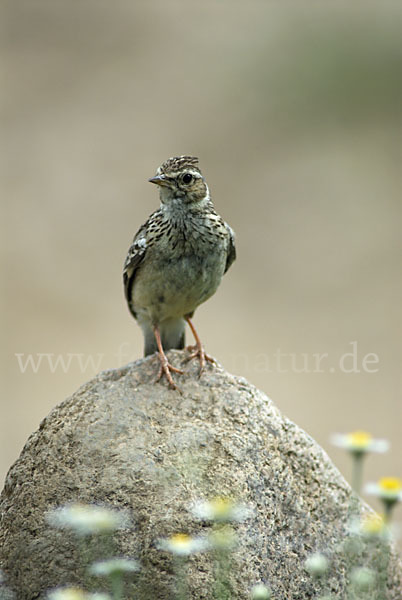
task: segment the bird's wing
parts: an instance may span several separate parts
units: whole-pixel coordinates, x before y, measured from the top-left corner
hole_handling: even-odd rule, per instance
[[[227,259],[226,260],[225,270],[224,273],[226,273],[236,258],[235,235],[234,231],[233,231],[229,225],[226,222],[224,223],[229,235],[228,238]]]
[[[125,296],[131,310],[135,316],[131,306],[131,294],[132,288],[138,268],[143,261],[146,253],[148,242],[148,226],[149,220],[148,222],[142,225],[136,234],[130,247],[123,267],[123,277]]]

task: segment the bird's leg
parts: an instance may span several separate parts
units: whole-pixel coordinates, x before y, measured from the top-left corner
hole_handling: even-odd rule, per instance
[[[171,375],[171,372],[175,372],[183,375],[183,371],[177,368],[170,364],[166,355],[163,349],[159,329],[157,325],[153,329],[158,349],[158,356],[160,363],[160,367],[158,375],[156,381],[159,381],[164,374],[171,388],[175,389],[179,389],[177,385],[175,384]]]
[[[203,346],[195,328],[189,316],[185,318],[192,332],[196,342],[195,346],[188,346],[187,348],[191,353],[187,360],[191,360],[194,358],[198,357],[200,364],[200,368],[199,375],[201,375],[205,367],[207,361],[215,364],[215,360],[210,356],[206,354]]]

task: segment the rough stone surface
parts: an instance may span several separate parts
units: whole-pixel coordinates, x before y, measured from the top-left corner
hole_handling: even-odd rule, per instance
[[[173,364],[184,367],[187,374],[179,378],[182,394],[154,381],[157,365],[155,357],[148,357],[118,370],[103,372],[54,409],[29,438],[19,458],[10,470],[1,499],[1,562],[8,586],[14,590],[18,600],[44,598],[46,590],[59,585],[80,583],[82,571],[74,538],[71,534],[50,528],[44,519],[45,511],[71,501],[99,503],[130,510],[134,526],[115,535],[118,553],[140,559],[142,573],[131,579],[127,589],[127,597],[138,600],[175,598],[172,558],[155,546],[159,538],[183,531],[192,534],[209,531],[209,524],[197,522],[187,510],[192,501],[217,495],[230,496],[255,508],[255,517],[235,526],[240,541],[231,558],[231,590],[227,598],[249,599],[251,586],[260,581],[268,583],[276,600],[315,598],[324,588],[304,571],[303,562],[312,551],[324,551],[332,562],[326,588],[338,598],[346,598],[347,572],[340,544],[345,538],[352,505],[351,490],[322,449],[303,431],[283,416],[266,396],[243,379],[230,375],[218,366],[210,367],[198,380],[196,363],[185,364],[185,351],[173,351],[168,354]],[[211,598],[212,557],[207,553],[190,557],[189,565],[190,585],[188,596],[195,599]],[[402,567],[396,554],[391,553],[388,568],[387,599],[401,600]],[[355,506],[360,514],[369,509],[359,501]],[[368,565],[372,557],[369,551],[365,559]]]

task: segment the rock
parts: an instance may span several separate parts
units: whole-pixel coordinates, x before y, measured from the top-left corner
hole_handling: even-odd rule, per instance
[[[314,598],[325,590],[343,599],[347,584],[347,570],[356,557],[346,560],[340,545],[348,534],[348,522],[352,510],[361,514],[368,513],[368,506],[353,498],[350,488],[321,448],[303,431],[283,416],[265,395],[243,379],[228,374],[219,366],[209,366],[201,378],[197,377],[197,362],[185,363],[185,351],[170,351],[169,356],[174,365],[185,367],[186,375],[177,376],[182,392],[170,390],[164,382],[154,383],[157,364],[153,355],[120,369],[103,372],[54,409],[27,442],[19,458],[9,471],[1,499],[1,564],[9,587],[15,591],[18,600],[45,598],[45,591],[60,585],[81,583],[83,571],[76,541],[71,533],[51,528],[44,517],[48,510],[75,500],[129,509],[135,527],[114,534],[119,554],[139,559],[142,573],[128,581],[126,597],[138,600],[175,598],[172,557],[155,546],[158,539],[179,532],[195,534],[211,530],[209,523],[197,521],[188,509],[192,501],[227,495],[253,507],[255,516],[235,525],[239,542],[231,557],[231,589],[226,598],[249,599],[251,586],[261,581],[270,585],[275,600]],[[191,555],[188,566],[190,585],[188,596],[195,599],[212,598],[212,553]],[[315,551],[324,551],[331,565],[325,584],[314,580],[304,569],[305,558]],[[402,567],[397,555],[391,552],[388,566],[387,599],[401,599]],[[373,557],[368,548],[360,559],[368,567]]]

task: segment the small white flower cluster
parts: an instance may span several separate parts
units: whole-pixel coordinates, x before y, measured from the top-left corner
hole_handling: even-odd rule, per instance
[[[235,545],[236,541],[236,534],[229,524],[235,522],[241,522],[250,517],[254,513],[251,509],[245,505],[237,504],[231,499],[221,497],[217,497],[209,501],[198,501],[192,504],[189,511],[198,519],[215,523],[220,526],[205,536],[192,536],[182,533],[172,535],[171,537],[158,540],[158,548],[169,552],[178,556],[188,556],[195,553],[210,550],[214,550],[227,551]]]
[[[187,557],[192,554],[209,550],[227,552],[234,546],[237,540],[236,534],[230,524],[236,522],[242,522],[254,513],[249,507],[239,504],[228,498],[218,497],[208,501],[197,501],[189,508],[195,518],[205,521],[210,521],[215,524],[215,528],[207,535],[191,536],[184,533],[178,533],[169,537],[158,540],[157,544],[158,548],[180,557]],[[111,509],[96,505],[86,505],[77,503],[61,507],[47,513],[46,518],[49,524],[56,528],[70,530],[80,537],[111,532],[130,526],[130,521],[126,512]],[[112,558],[114,559],[98,561],[90,566],[89,571],[92,575],[106,577],[122,577],[124,573],[131,573],[139,570],[139,565],[136,561],[123,558]],[[58,588],[48,594],[48,600],[109,600],[109,596],[102,594],[89,594],[77,588]],[[255,586],[254,595],[255,600],[269,598],[267,588],[259,583],[260,587]]]

